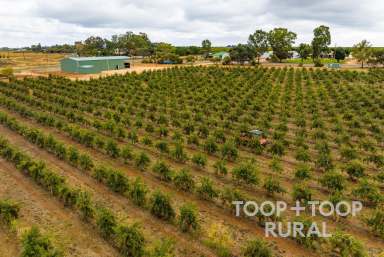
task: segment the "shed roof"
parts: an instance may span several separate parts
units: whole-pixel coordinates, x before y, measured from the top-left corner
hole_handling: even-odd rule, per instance
[[[90,61],[107,60],[126,60],[130,57],[126,56],[102,56],[98,57],[69,57],[67,58],[73,60],[78,61]]]
[[[230,54],[229,53],[225,51],[222,51],[212,54],[212,56],[221,56],[226,54]]]

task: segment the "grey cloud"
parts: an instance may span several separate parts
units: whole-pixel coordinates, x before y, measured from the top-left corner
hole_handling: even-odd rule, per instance
[[[0,46],[9,45],[28,45],[39,42],[44,44],[61,43],[71,43],[76,40],[83,39],[91,35],[100,35],[106,37],[129,30],[137,32],[142,31],[147,32],[153,41],[166,41],[181,45],[186,44],[199,44],[203,38],[210,38],[215,45],[235,44],[246,41],[248,34],[252,32],[257,28],[268,30],[274,27],[286,27],[298,34],[298,42],[311,40],[313,28],[321,24],[330,25],[334,43],[348,45],[365,38],[369,39],[373,44],[384,44],[384,38],[380,37],[384,27],[384,19],[380,13],[384,13],[384,3],[379,0],[360,1],[356,0],[324,0],[320,1],[298,0],[124,0],[90,0],[86,1],[72,0],[17,0],[0,0],[1,4],[8,7],[0,9]]]

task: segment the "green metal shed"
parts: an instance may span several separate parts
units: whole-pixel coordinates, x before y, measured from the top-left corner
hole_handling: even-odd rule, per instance
[[[115,70],[122,69],[130,67],[127,56],[105,56],[101,57],[71,57],[65,58],[60,61],[61,70],[65,72],[71,72],[84,74],[97,73],[108,70]]]
[[[215,58],[223,59],[227,56],[230,56],[228,52],[222,51],[220,52],[219,52],[212,54],[212,57]]]

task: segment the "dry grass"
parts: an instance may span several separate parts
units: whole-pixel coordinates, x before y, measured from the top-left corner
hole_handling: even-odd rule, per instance
[[[61,59],[66,55],[62,54],[41,53],[27,52],[12,52],[0,51],[0,56],[5,57],[0,59],[2,63],[1,67],[12,67],[16,73],[21,72],[25,72],[37,70],[37,71],[47,69],[58,68],[60,58]]]

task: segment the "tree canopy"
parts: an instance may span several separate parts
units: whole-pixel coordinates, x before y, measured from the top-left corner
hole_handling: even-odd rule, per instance
[[[268,39],[274,55],[280,62],[285,59],[289,58],[289,51],[291,50],[297,36],[296,33],[292,32],[285,28],[275,28],[268,33]]]
[[[259,63],[261,55],[268,50],[269,43],[268,42],[268,33],[262,30],[256,30],[254,33],[249,35],[248,40],[248,44],[251,49],[252,50],[255,57],[257,58],[258,62]]]
[[[329,27],[322,25],[313,30],[314,36],[314,37],[312,41],[312,55],[313,59],[319,58],[322,52],[328,51],[328,47],[331,43],[331,37]]]
[[[371,45],[367,40],[362,40],[362,41],[354,45],[353,48],[352,53],[354,58],[356,58],[360,63],[361,61],[361,66],[363,69],[364,65],[364,62],[367,62],[370,58],[372,54]]]

